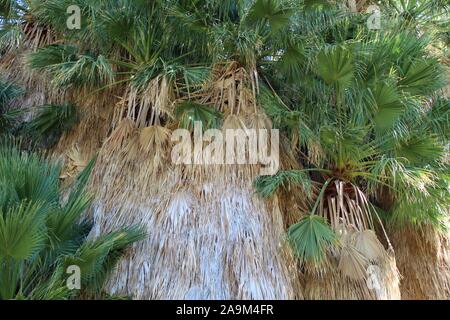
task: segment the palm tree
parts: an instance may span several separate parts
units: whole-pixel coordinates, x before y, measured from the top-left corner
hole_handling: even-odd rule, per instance
[[[183,60],[170,57],[174,51],[183,56],[190,48],[172,48],[168,54],[162,49],[155,50],[160,56],[150,57],[150,62],[138,57],[128,65],[137,70],[126,90],[121,113],[126,116],[105,143],[100,153],[96,186],[114,180],[121,190],[102,188],[94,209],[100,225],[106,230],[122,219],[145,221],[150,237],[137,248],[133,259],[124,260],[117,276],[112,278],[109,287],[112,292],[133,292],[137,298],[293,298],[296,294],[289,272],[289,255],[279,248],[283,231],[283,221],[275,203],[269,204],[252,196],[251,186],[256,167],[217,166],[206,168],[199,166],[170,166],[170,128],[181,126],[190,129],[193,120],[201,121],[205,127],[221,123],[222,113],[225,117],[222,128],[233,128],[248,124],[253,114],[262,118],[255,100],[256,80],[256,58],[250,43],[259,37],[254,28],[246,26],[245,15],[239,14],[240,7],[232,5],[228,8],[201,1],[195,4],[185,2],[169,8],[169,17],[178,21],[172,26],[182,25],[186,30],[218,39],[217,26],[209,24],[218,19],[230,36],[226,47],[210,48],[200,42],[211,39],[200,39],[199,51],[194,53],[204,60],[199,68],[190,62],[190,54],[186,53]],[[209,8],[211,16],[198,20],[202,13],[196,8]],[[235,43],[232,34],[243,33],[242,43]],[[124,178],[119,167],[135,173]],[[130,186],[124,194],[123,186]],[[214,59],[209,58],[211,49]],[[179,31],[181,38],[186,35]]]
[[[0,1],[4,26],[1,65],[13,79],[31,92],[23,101],[25,107],[43,106],[25,127],[45,137],[62,137],[51,152],[66,159],[63,177],[71,179],[86,166],[95,153],[99,154],[89,185],[97,193],[91,209],[96,235],[114,230],[118,225],[145,224],[149,235],[126,256],[108,282],[107,291],[144,298],[386,298],[399,298],[396,256],[400,271],[408,276],[403,281],[404,297],[410,297],[417,271],[404,266],[410,236],[423,243],[418,227],[433,233],[444,228],[448,200],[445,155],[448,142],[448,102],[438,96],[445,83],[443,66],[430,47],[441,49],[445,28],[445,3],[441,1],[389,1],[381,7],[385,21],[381,30],[367,30],[364,15],[352,14],[334,1],[248,0],[236,1],[177,0],[139,1],[115,0],[89,0]],[[194,120],[202,122],[204,127],[226,128],[278,128],[282,130],[282,170],[276,176],[258,177],[259,166],[223,166],[172,165],[170,157],[172,131],[178,128],[192,129]],[[77,4],[83,13],[81,30],[66,30],[67,6]],[[447,275],[440,275],[443,285],[433,287],[420,297],[432,298],[432,292],[445,295]],[[439,271],[435,259],[422,259],[419,265],[428,263],[425,269]],[[358,1],[357,9],[368,5],[371,1]],[[70,118],[73,126],[61,127]],[[253,180],[260,196],[253,194]],[[436,280],[434,273],[420,272]],[[25,58],[17,61],[19,51]]]
[[[209,78],[216,83],[229,83],[229,88],[221,88],[237,97],[256,89],[254,53],[250,51],[251,43],[259,38],[251,33],[260,28],[257,14],[247,21],[236,16],[236,8],[203,2],[200,7],[211,9],[211,15],[201,28],[201,32],[206,30],[212,38],[220,36],[216,26],[208,25],[220,17],[223,25],[230,24],[230,33],[244,32],[243,43],[231,44],[225,52],[202,50],[195,53],[197,61],[193,60],[191,50],[170,42],[161,31],[169,19],[181,20],[187,18],[180,15],[182,6],[193,6],[187,3],[157,3],[144,13],[138,3],[123,2],[128,12],[107,11],[111,4],[106,2],[98,5],[82,3],[99,18],[88,26],[89,32],[81,32],[72,39],[75,44],[54,46],[39,49],[27,58],[31,67],[49,74],[53,79],[51,86],[75,91],[104,86],[115,87],[122,83],[122,98],[118,103],[110,124],[115,130],[102,147],[94,173],[93,186],[105,185],[105,189],[100,188],[94,207],[93,215],[102,231],[109,230],[123,219],[145,221],[151,237],[136,248],[138,261],[125,260],[123,270],[130,263],[133,267],[129,274],[119,271],[120,276],[112,277],[110,291],[132,292],[138,297],[198,297],[203,296],[231,298],[294,297],[291,281],[276,240],[282,236],[282,220],[279,216],[273,224],[266,202],[253,198],[251,187],[253,177],[247,174],[250,169],[243,170],[247,176],[244,182],[238,179],[243,173],[236,172],[228,188],[212,198],[219,202],[222,194],[230,193],[234,187],[242,190],[241,202],[229,200],[222,203],[222,212],[232,217],[232,211],[244,216],[241,220],[254,221],[255,226],[249,229],[231,228],[225,236],[211,232],[211,241],[205,239],[202,229],[209,225],[213,228],[218,222],[229,229],[233,222],[220,221],[213,202],[195,198],[201,185],[208,185],[210,181],[196,181],[196,189],[180,192],[179,188],[189,178],[187,169],[180,170],[180,176],[171,177],[167,166],[170,126],[178,125],[177,112],[180,119],[197,107],[173,109],[179,100],[194,100],[218,109],[208,114],[214,117],[220,112],[232,113],[224,122],[232,125],[240,114],[228,108],[228,104],[243,105],[242,113],[253,113],[256,109],[254,94],[243,100],[225,102],[221,105],[206,100],[204,81]],[[210,206],[199,211],[206,223],[199,221],[198,233],[188,238],[194,248],[177,245],[175,239],[165,236],[174,232],[185,234],[191,220],[186,213],[184,231],[169,223],[177,212],[180,200],[189,211],[193,203],[197,207]],[[186,283],[168,280],[174,278],[180,279],[178,261],[169,260],[192,253],[188,251],[205,252],[203,268],[199,270],[195,259],[187,257],[186,268],[192,268],[186,274],[198,275],[200,279],[197,288],[191,286],[192,278],[187,278]],[[45,18],[45,14],[61,12],[61,8],[65,9],[65,3],[46,1],[36,8],[36,17],[44,15],[43,22],[51,20],[53,29],[59,30],[53,19]],[[238,260],[228,272],[225,268],[220,273],[207,271],[215,265],[207,261],[219,262],[234,257]],[[249,257],[248,252],[257,251],[261,261],[248,261],[254,268],[242,269]],[[126,20],[134,16],[141,18],[118,31],[118,19]],[[255,239],[268,237],[242,247],[239,243],[247,238],[250,231]],[[97,77],[102,71],[116,69],[116,77]],[[147,269],[160,270],[167,269],[167,265],[171,265],[166,278]],[[107,43],[97,42],[106,31],[112,36]],[[221,244],[210,248],[208,256],[205,244],[213,244],[217,236]],[[89,55],[82,48],[95,42],[103,48],[91,47]],[[99,52],[109,53],[109,61],[100,60]],[[224,56],[215,62],[208,56],[212,54]],[[147,288],[142,285],[142,277],[150,277]],[[121,174],[126,166],[131,174],[125,177]],[[119,187],[115,190],[107,187],[103,181]],[[213,74],[209,75],[211,62],[215,65]],[[164,257],[169,248],[173,257]],[[266,273],[256,271],[266,265]],[[230,277],[238,277],[238,287]],[[152,220],[164,214],[160,222]],[[132,202],[142,204],[137,207],[130,206]],[[160,14],[161,10],[167,11],[167,17]],[[277,13],[285,20],[283,10]],[[146,199],[152,199],[153,203],[145,204]],[[261,218],[252,213],[261,211]],[[215,279],[200,278],[214,275]],[[207,177],[216,178],[211,171]],[[149,177],[153,177],[153,184],[149,184]],[[274,243],[269,251],[267,243]],[[233,26],[241,20],[242,26]],[[235,76],[237,83],[229,82]],[[159,245],[166,238],[165,246]],[[123,287],[126,279],[129,287]],[[161,289],[164,285],[168,286],[166,291]],[[213,178],[215,184],[222,182]],[[128,189],[124,186],[136,184]],[[272,273],[273,268],[280,271]]]
[[[21,151],[18,145],[3,139],[0,148],[0,186],[1,190],[0,211],[0,299],[66,299],[80,296],[95,297],[105,296],[102,289],[104,281],[127,246],[143,237],[142,231],[136,227],[123,229],[95,238],[86,239],[93,224],[82,215],[91,202],[91,196],[83,190],[93,163],[78,178],[75,184],[64,195],[60,193],[59,177],[61,168],[57,163],[49,162],[40,155]],[[69,276],[67,272],[70,266],[77,266],[80,271],[80,286],[73,290],[67,285]]]
[[[428,53],[429,40],[410,29],[409,21],[393,19],[390,26],[375,34],[354,26],[351,21],[345,20],[322,34],[316,32],[310,45],[303,40],[299,51],[303,57],[302,65],[291,71],[302,75],[293,79],[303,79],[286,88],[287,74],[273,72],[279,79],[273,78],[271,84],[281,83],[275,89],[280,96],[266,95],[269,116],[280,120],[278,126],[285,127],[299,151],[304,170],[281,172],[276,176],[260,178],[256,186],[263,195],[269,196],[280,186],[288,186],[293,183],[301,185],[312,198],[307,218],[290,228],[289,235],[307,271],[313,261],[312,271],[324,281],[313,288],[306,288],[306,296],[312,298],[339,298],[368,297],[379,292],[370,291],[365,285],[367,266],[374,263],[383,272],[378,282],[395,283],[396,279],[392,253],[388,259],[373,232],[378,230],[391,252],[393,247],[380,223],[383,218],[390,226],[400,222],[400,227],[409,230],[409,224],[435,230],[445,224],[447,196],[446,165],[443,157],[448,139],[448,102],[437,97],[438,90],[445,85],[438,61]],[[439,273],[442,269],[435,263],[433,273],[421,271],[434,284],[438,283],[435,278],[441,279],[441,285],[427,291],[447,295],[448,275]],[[335,277],[340,278],[343,273],[360,282],[357,288],[342,293],[342,283],[336,282]],[[388,299],[399,295],[393,288],[383,293]],[[334,265],[340,270],[338,275],[323,273]],[[398,254],[408,248],[403,240],[395,249]],[[418,274],[418,267],[407,274],[412,278]],[[401,260],[403,272],[407,260]],[[281,60],[280,69],[285,69]]]

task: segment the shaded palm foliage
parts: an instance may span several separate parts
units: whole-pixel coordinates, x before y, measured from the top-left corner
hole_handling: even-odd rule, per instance
[[[10,106],[14,99],[20,96],[23,92],[23,90],[17,86],[4,79],[0,78],[0,135],[9,132],[13,128],[18,116],[19,111],[12,109]]]
[[[363,281],[368,265],[384,265],[393,249],[383,226],[431,228],[445,234],[448,217],[448,172],[449,102],[442,92],[447,83],[448,5],[445,1],[385,1],[380,5],[382,21],[381,30],[372,30],[367,27],[365,9],[375,1],[353,1],[361,14],[351,12],[339,1],[246,0],[159,0],[153,1],[101,0],[0,1],[3,27],[0,34],[0,51],[7,52],[26,47],[28,68],[47,75],[50,85],[56,89],[93,96],[106,90],[116,90],[120,96],[107,129],[117,129],[105,142],[107,159],[117,154],[117,161],[129,165],[137,151],[155,152],[153,166],[163,168],[169,130],[177,127],[192,128],[194,121],[200,121],[207,127],[244,127],[246,122],[271,127],[260,108],[269,116],[275,127],[281,129],[295,162],[295,171],[288,166],[274,176],[265,176],[256,179],[255,186],[261,196],[268,198],[299,188],[304,195],[292,195],[300,210],[294,214],[296,221],[289,218],[287,237],[299,259],[300,270],[325,270],[330,266],[349,279]],[[56,108],[51,104],[43,108],[29,127],[44,135],[65,130],[73,114],[70,107]],[[68,30],[66,9],[71,5],[78,5],[81,10],[81,30]],[[138,130],[144,131],[136,140],[140,143],[119,154]],[[241,110],[252,108],[257,115],[239,117]],[[145,172],[157,171],[152,167]]]
[[[305,27],[296,29],[297,45],[297,55],[287,52],[287,59],[303,56],[291,72],[297,74],[295,78],[287,72],[286,59],[281,59],[273,64],[270,82],[275,91],[266,89],[261,96],[261,103],[279,126],[285,129],[301,156],[301,162],[306,169],[289,174],[281,173],[274,177],[262,177],[256,184],[258,190],[267,196],[267,190],[276,191],[271,186],[279,186],[295,182],[302,185],[315,185],[318,189],[317,198],[312,199],[311,214],[327,215],[326,211],[329,201],[344,191],[344,196],[356,200],[358,192],[362,192],[368,201],[367,210],[374,213],[384,211],[383,218],[418,224],[433,224],[440,227],[447,217],[447,185],[445,174],[448,170],[445,158],[448,131],[448,100],[438,97],[439,92],[446,84],[446,74],[436,57],[431,56],[428,49],[433,40],[427,34],[420,36],[402,19],[394,16],[385,22],[385,26],[379,31],[371,31],[355,23],[356,17],[347,17],[319,33],[315,33],[311,42],[306,39]],[[434,203],[425,212],[419,204],[427,198]]]
[[[59,178],[61,169],[60,165],[48,161],[39,155],[22,152],[16,145],[3,139],[0,150],[0,299],[66,299],[81,296],[101,296],[103,283],[119,257],[127,246],[143,237],[142,231],[135,227],[127,228],[96,238],[88,238],[92,223],[82,215],[91,202],[91,196],[83,190],[93,163],[88,167],[68,191],[67,196],[62,196]],[[70,266],[77,266],[81,273],[81,290],[75,290],[68,286],[70,273],[68,271]]]

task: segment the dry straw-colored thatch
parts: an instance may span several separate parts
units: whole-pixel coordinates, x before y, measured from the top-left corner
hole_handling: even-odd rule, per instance
[[[52,154],[57,157],[63,160],[65,165],[63,169],[61,178],[69,181],[82,171],[87,164],[95,155],[101,147],[111,131],[113,123],[114,107],[118,99],[116,90],[106,90],[93,95],[85,89],[71,89],[67,94],[69,99],[76,105],[79,119],[73,128],[63,134],[61,138],[58,142],[52,149]]]
[[[94,172],[92,183],[99,190],[92,211],[98,233],[114,229],[117,225],[139,223],[146,227],[149,236],[143,241],[135,245],[125,258],[120,261],[118,269],[110,278],[107,289],[112,293],[128,294],[140,299],[234,299],[238,298],[257,299],[282,299],[301,298],[301,294],[297,294],[295,265],[284,240],[284,222],[277,200],[266,201],[256,196],[251,185],[258,172],[256,165],[212,165],[207,167],[200,165],[173,165],[170,160],[171,143],[169,130],[154,123],[143,124],[139,119],[152,119],[138,111],[134,118],[127,112],[127,118],[121,121],[101,150]],[[235,64],[228,64],[216,71],[218,75],[197,99],[201,102],[213,106],[227,115],[224,128],[248,126],[259,127],[267,124],[267,118],[261,116],[252,93],[251,79],[246,72]],[[147,103],[135,102],[139,105],[156,106],[157,102],[150,99]],[[130,104],[124,104],[128,110],[135,110]],[[159,94],[149,95],[157,99]],[[165,107],[172,105],[166,102]]]
[[[439,233],[431,227],[416,228],[408,225],[400,230],[394,227],[389,228],[390,237],[395,248],[398,266],[402,275],[401,288],[403,299],[411,299],[415,300],[420,299],[430,300],[437,299],[450,299],[450,244],[448,238],[444,235]]]
[[[320,271],[305,270],[303,275],[305,298],[315,300],[327,299],[334,300],[397,300],[401,298],[400,287],[399,289],[400,275],[393,254],[386,254],[382,261],[375,262],[370,260],[360,251],[362,249],[348,243],[343,245],[339,253],[329,256],[326,263],[320,265]]]
[[[23,44],[22,42],[19,48],[17,43],[13,43],[8,47],[4,48],[5,52],[0,57],[0,71],[2,75],[25,89],[25,96],[16,102],[16,107],[31,107],[43,105],[45,103],[61,103],[65,102],[65,93],[51,87],[49,81],[44,75],[29,69],[26,60],[25,55],[30,52],[34,52],[39,47],[53,42],[55,38],[51,30],[32,21],[28,21],[21,26],[24,36]]]

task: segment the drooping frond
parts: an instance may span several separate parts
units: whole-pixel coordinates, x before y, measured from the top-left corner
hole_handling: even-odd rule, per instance
[[[103,55],[94,56],[90,54],[78,54],[78,48],[74,46],[62,45],[53,45],[48,47],[43,48],[36,52],[29,55],[28,60],[31,68],[48,72],[52,78],[51,83],[57,87],[80,86],[85,86],[100,87],[114,82],[114,73],[111,65]]]

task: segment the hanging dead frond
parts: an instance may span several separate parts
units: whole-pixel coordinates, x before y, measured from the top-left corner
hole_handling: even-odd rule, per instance
[[[366,197],[360,189],[354,185],[340,180],[336,180],[328,186],[325,196],[321,199],[318,214],[328,220],[332,227],[336,229],[341,225],[361,231],[374,228],[372,214],[372,210]]]
[[[315,212],[329,222],[331,227],[338,234],[338,244],[328,249],[328,263],[324,266],[313,266],[305,269],[306,293],[308,298],[315,299],[320,294],[324,294],[323,299],[375,299],[379,300],[390,299],[400,299],[400,292],[399,288],[400,276],[398,272],[389,239],[384,235],[389,247],[387,251],[377,237],[373,220],[376,214],[370,205],[364,193],[353,184],[339,180],[334,180],[323,187],[317,208]],[[323,281],[322,285],[337,286],[336,288],[320,289],[310,282],[318,278]]]
[[[147,126],[156,125],[161,125],[161,122],[173,119],[174,115],[174,93],[173,84],[169,82],[166,76],[158,76],[149,81],[149,83],[144,88],[137,87],[131,83],[128,86],[124,94],[121,98],[118,104],[118,109],[115,116],[115,123],[118,123],[124,116],[134,120],[139,128],[143,128]]]
[[[65,165],[62,171],[60,178],[63,179],[73,178],[77,176],[85,169],[89,162],[91,158],[80,152],[80,148],[77,146],[75,146],[67,152],[66,156],[67,156]]]

